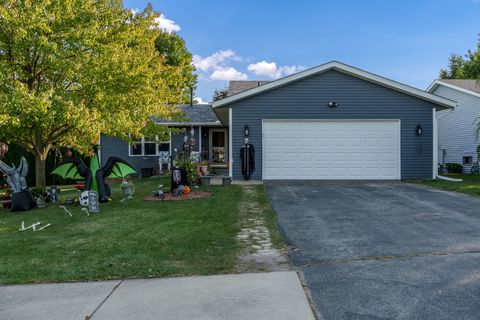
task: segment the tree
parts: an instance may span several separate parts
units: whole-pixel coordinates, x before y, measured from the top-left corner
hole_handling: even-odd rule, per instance
[[[71,147],[84,154],[91,152],[91,144],[97,142],[101,133],[126,139],[165,131],[152,123],[150,116],[155,115],[164,118],[174,117],[173,107],[168,104],[180,101],[178,90],[172,90],[172,84],[180,76],[165,63],[166,57],[159,54],[154,43],[161,34],[154,20],[159,15],[149,6],[142,12],[136,13],[123,7],[121,0],[7,0],[0,3],[0,140],[17,143],[35,156],[36,185],[45,186],[45,161],[52,145]]]
[[[449,64],[447,69],[442,69],[440,72],[440,79],[480,79],[480,36],[479,41],[477,45],[477,49],[473,51],[468,50],[467,54],[463,57],[452,53],[449,59]]]
[[[162,31],[156,40],[155,44],[157,50],[164,59],[165,67],[164,75],[170,89],[178,94],[171,103],[178,103],[178,101],[185,104],[190,102],[190,89],[195,87],[197,77],[194,73],[196,70],[192,62],[192,54],[187,49],[184,40],[177,34],[172,32]]]

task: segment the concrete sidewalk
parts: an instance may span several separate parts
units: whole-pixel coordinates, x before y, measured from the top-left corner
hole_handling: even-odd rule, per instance
[[[207,320],[220,319],[224,320],[249,319],[276,319],[315,320],[298,277],[294,271],[285,272],[170,278],[74,283],[7,286],[0,287],[0,319],[5,320],[13,319],[17,320],[26,319],[44,320],[91,319],[139,319],[186,320],[196,319]]]

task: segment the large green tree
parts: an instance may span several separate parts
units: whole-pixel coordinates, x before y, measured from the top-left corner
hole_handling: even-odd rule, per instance
[[[135,13],[131,10],[124,8],[121,0],[0,0],[0,140],[19,144],[35,156],[36,182],[39,186],[45,185],[45,160],[53,145],[68,146],[84,153],[89,152],[91,143],[98,141],[100,133],[122,138],[137,137],[146,134],[160,133],[161,129],[150,122],[150,116],[155,115],[167,118],[175,115],[170,104],[181,102],[184,96],[183,80],[176,82],[179,73],[178,69],[169,65],[165,54],[160,54],[156,47],[156,40],[163,35],[154,21],[158,16],[149,5],[143,12]]]
[[[195,87],[197,77],[194,73],[196,69],[192,63],[192,55],[188,50],[183,39],[178,34],[162,31],[157,38],[155,43],[157,50],[164,59],[165,67],[164,74],[164,78],[171,90],[178,93],[178,95],[171,103],[177,103],[179,99],[181,103],[190,103],[190,89]]]
[[[440,79],[480,79],[480,36],[479,41],[476,50],[468,50],[467,54],[463,56],[455,54],[451,54],[449,60],[449,64],[447,68],[440,71]]]

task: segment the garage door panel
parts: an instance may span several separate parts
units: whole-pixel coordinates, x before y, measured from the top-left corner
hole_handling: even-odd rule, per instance
[[[265,179],[399,179],[400,158],[399,153],[399,121],[394,121],[265,121],[263,129],[263,148],[264,166],[263,170]]]

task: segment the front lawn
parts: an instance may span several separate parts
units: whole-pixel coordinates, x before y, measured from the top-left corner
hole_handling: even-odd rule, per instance
[[[235,238],[239,230],[239,219],[238,206],[242,196],[242,186],[223,186],[205,187],[200,190],[213,191],[213,197],[183,201],[160,202],[144,201],[143,196],[150,195],[158,184],[168,185],[168,178],[154,178],[134,180],[135,199],[122,203],[118,184],[112,186],[113,202],[101,204],[101,214],[86,216],[78,204],[67,206],[74,216],[70,218],[65,211],[56,206],[24,212],[11,213],[0,208],[0,284],[71,281],[135,277],[149,277],[200,274],[213,274],[233,272],[240,247]],[[52,227],[36,232],[30,230],[22,232],[18,230],[23,220],[26,226],[41,220],[42,224],[51,223]],[[77,191],[70,191],[70,194],[78,195]],[[60,194],[63,198],[69,192]]]
[[[436,180],[431,180],[421,181],[422,184],[426,185],[443,190],[454,191],[476,196],[480,196],[480,175],[452,175],[451,178],[459,178],[463,179],[463,182],[452,182],[438,179]]]

